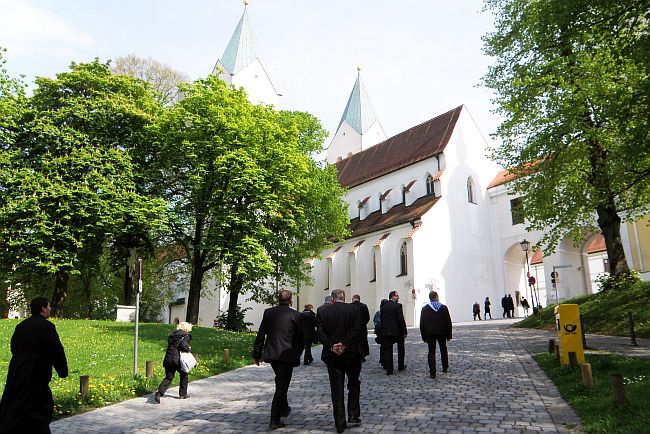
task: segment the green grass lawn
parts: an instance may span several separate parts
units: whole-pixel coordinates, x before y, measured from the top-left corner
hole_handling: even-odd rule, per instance
[[[536,361],[557,386],[562,396],[574,409],[581,419],[583,428],[590,433],[650,433],[650,359],[625,357],[614,355],[586,355],[586,361],[592,365],[593,388],[583,386],[580,367],[560,366],[552,354],[544,353],[535,356]],[[628,401],[620,406],[614,405],[611,384],[611,374],[623,374]]]
[[[650,282],[640,282],[624,290],[611,290],[606,293],[600,293],[592,295],[582,295],[563,302],[578,304],[582,320],[582,324],[586,333],[622,336],[629,336],[629,328],[628,311],[632,311],[635,324],[635,332],[637,337],[644,338],[650,338],[650,291]],[[541,310],[539,316],[532,315],[517,323],[514,327],[533,328],[541,328],[555,331],[554,305]]]
[[[145,323],[139,325],[138,379],[133,379],[133,344],[134,324],[109,321],[77,320],[53,320],[65,349],[69,368],[69,377],[60,380],[55,373],[50,384],[54,398],[55,406],[54,419],[78,413],[152,392],[165,375],[162,361],[167,345],[167,335],[175,329],[175,325]],[[189,375],[190,381],[210,376],[253,363],[251,354],[254,333],[234,333],[212,328],[193,327],[191,344],[193,353],[198,356],[199,363]],[[4,389],[8,365],[11,356],[10,339],[18,320],[0,319],[0,394]],[[79,380],[80,375],[90,375],[90,398],[85,402],[80,401]],[[154,377],[147,382],[145,378],[145,360],[154,360]],[[222,359],[224,348],[230,349],[231,362],[227,367]],[[178,374],[173,384],[178,385]]]

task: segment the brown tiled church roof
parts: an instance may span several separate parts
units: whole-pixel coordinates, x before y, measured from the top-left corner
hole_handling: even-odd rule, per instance
[[[345,187],[353,187],[434,156],[443,151],[447,145],[460,115],[463,105],[394,136],[380,143],[336,163],[339,183]]]
[[[349,228],[352,232],[351,237],[357,236],[372,232],[381,230],[411,221],[421,217],[438,201],[439,197],[433,195],[429,195],[417,199],[414,203],[407,207],[402,203],[391,208],[387,213],[383,214],[378,210],[368,215],[365,219],[361,220],[357,218],[351,220]]]

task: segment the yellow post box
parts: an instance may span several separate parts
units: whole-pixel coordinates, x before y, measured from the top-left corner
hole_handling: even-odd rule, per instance
[[[581,364],[585,362],[579,311],[579,306],[576,304],[559,304],[555,309],[557,335],[559,347],[560,365],[568,365],[570,361],[569,355],[570,351],[576,354],[576,363]]]

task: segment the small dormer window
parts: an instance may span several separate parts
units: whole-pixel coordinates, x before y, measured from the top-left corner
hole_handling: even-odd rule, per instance
[[[429,195],[433,194],[434,192],[434,182],[433,177],[429,174],[428,173],[426,180],[426,194]]]
[[[467,194],[468,202],[471,203],[476,204],[473,181],[470,175],[467,180]]]

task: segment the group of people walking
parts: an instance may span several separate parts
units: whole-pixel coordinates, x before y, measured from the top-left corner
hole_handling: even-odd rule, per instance
[[[515,305],[514,300],[510,294],[506,294],[501,300],[501,305],[503,309],[503,318],[515,318]],[[478,320],[482,320],[481,315],[481,308],[479,302],[477,301],[473,304],[472,309],[473,317],[474,321]],[[487,320],[488,314],[492,320],[491,309],[491,302],[487,296],[484,302],[484,319]],[[520,303],[524,310],[524,313],[527,317],[530,306],[527,300],[523,296]]]
[[[253,347],[254,362],[258,365],[262,361],[270,363],[275,375],[275,390],[272,402],[269,426],[272,430],[286,426],[282,419],[290,414],[291,410],[288,401],[288,391],[294,367],[299,366],[301,354],[305,353],[303,362],[306,366],[312,363],[311,346],[316,339],[323,344],[321,358],[327,367],[330,386],[334,421],[337,432],[341,433],[349,427],[361,424],[360,392],[361,388],[360,374],[369,352],[367,328],[370,318],[368,307],[354,294],[351,303],[347,303],[344,290],[335,289],[314,315],[312,305],[306,305],[302,314],[292,309],[292,291],[284,290],[279,293],[279,305],[265,310]],[[394,373],[393,348],[396,343],[398,350],[398,371],[406,369],[404,341],[408,334],[398,291],[391,291],[387,300],[382,301],[380,309],[373,319],[380,348],[380,362],[389,376]],[[435,344],[440,347],[443,372],[448,371],[447,341],[452,338],[452,322],[447,307],[439,302],[437,293],[431,290],[429,303],[423,307],[420,324],[421,337],[429,346],[428,362],[430,378],[436,378]],[[348,390],[347,405],[344,397],[346,377]]]

